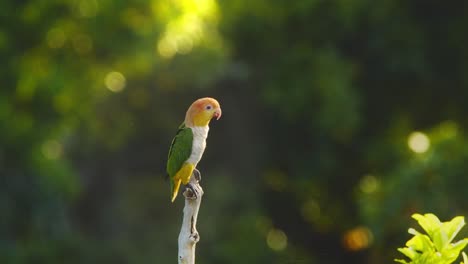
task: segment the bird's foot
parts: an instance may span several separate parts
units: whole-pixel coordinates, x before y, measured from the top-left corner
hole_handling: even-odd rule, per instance
[[[186,185],[186,188],[184,192],[184,196],[188,199],[192,200],[196,200],[198,196],[197,195],[197,191],[196,191],[191,183],[190,183]]]
[[[199,170],[195,168],[193,171],[193,175],[197,181],[198,182],[202,181],[201,180],[201,174]]]

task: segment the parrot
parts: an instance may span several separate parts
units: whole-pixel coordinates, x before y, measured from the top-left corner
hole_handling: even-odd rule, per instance
[[[222,114],[219,102],[215,99],[210,97],[207,97],[196,100],[191,104],[186,113],[184,122],[179,127],[170,147],[168,155],[166,170],[170,180],[171,194],[171,203],[176,199],[181,183],[185,185],[189,183],[191,177],[194,170],[198,172],[195,168],[203,155],[206,145],[206,141],[208,134],[210,121],[214,118],[218,121]]]

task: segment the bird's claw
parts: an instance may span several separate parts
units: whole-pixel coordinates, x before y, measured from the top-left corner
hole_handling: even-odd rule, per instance
[[[193,200],[197,199],[197,193],[195,189],[194,188],[191,183],[190,183],[186,185],[186,189],[184,193],[185,197],[189,199]]]
[[[192,175],[193,176],[195,181],[190,181],[186,186],[186,188],[184,192],[184,196],[188,199],[192,200],[196,200],[198,197],[198,191],[196,187],[193,185],[197,185],[200,182],[201,178],[201,174],[199,170],[198,169],[194,169]]]
[[[202,181],[201,180],[201,174],[199,170],[195,168],[193,171],[193,175],[197,181],[198,182]]]

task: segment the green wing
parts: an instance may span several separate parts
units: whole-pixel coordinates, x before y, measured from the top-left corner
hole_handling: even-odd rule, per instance
[[[168,156],[168,160],[166,169],[169,177],[172,179],[175,175],[180,169],[184,163],[190,156],[192,151],[193,133],[191,129],[185,126],[184,122],[179,128],[172,142],[169,152]]]

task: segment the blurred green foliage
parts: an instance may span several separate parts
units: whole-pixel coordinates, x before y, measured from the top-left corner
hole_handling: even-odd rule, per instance
[[[394,249],[404,241],[408,216],[417,211],[431,211],[442,218],[468,214],[466,199],[468,144],[467,138],[468,58],[466,26],[468,22],[468,4],[462,1],[342,0],[255,1],[233,0],[112,1],[108,0],[37,0],[0,2],[0,77],[2,81],[0,95],[0,263],[171,263],[175,261],[182,205],[181,198],[174,204],[169,203],[169,183],[163,180],[167,150],[189,104],[197,98],[208,95],[218,98],[223,108],[223,119],[213,123],[204,159],[199,165],[206,195],[199,216],[200,243],[197,249],[197,260],[204,263],[386,263],[397,257]]]

